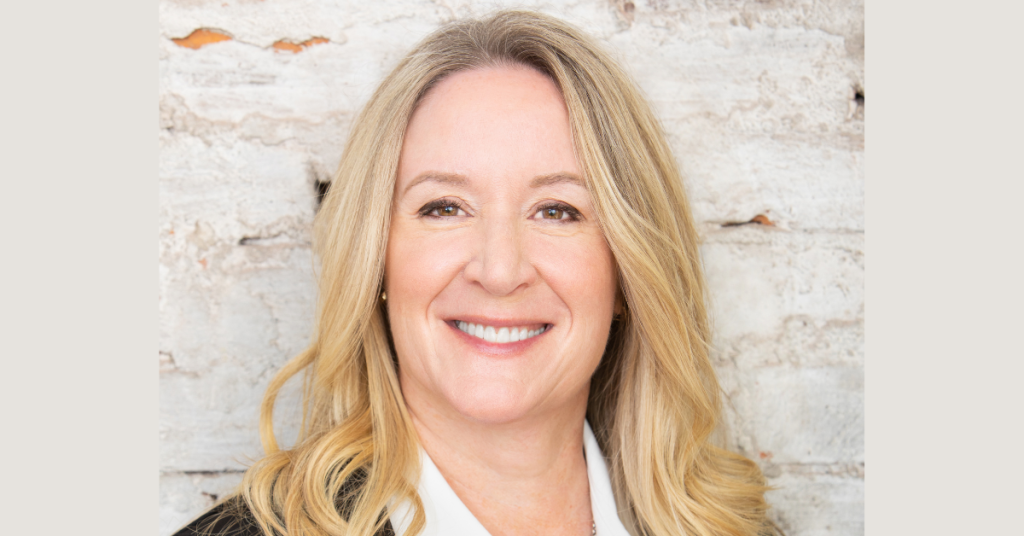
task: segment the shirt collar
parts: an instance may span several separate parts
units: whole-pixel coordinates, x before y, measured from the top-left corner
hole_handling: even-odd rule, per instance
[[[426,452],[420,448],[421,470],[418,492],[424,506],[426,522],[422,536],[458,535],[463,536],[490,536],[487,531],[462,502],[448,484]],[[629,536],[619,517],[605,460],[589,423],[585,421],[583,442],[589,480],[591,504],[597,535],[602,536]],[[391,522],[397,536],[405,536],[412,519],[412,509],[407,501],[391,508]]]

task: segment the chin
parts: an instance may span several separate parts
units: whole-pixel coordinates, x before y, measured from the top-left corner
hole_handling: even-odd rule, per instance
[[[447,394],[448,402],[457,412],[466,418],[482,424],[504,424],[513,422],[529,415],[534,407],[527,399],[519,385],[511,386],[504,382],[472,382],[471,386],[466,382],[452,387]]]

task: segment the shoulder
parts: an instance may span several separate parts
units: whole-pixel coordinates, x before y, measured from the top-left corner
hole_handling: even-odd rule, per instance
[[[262,532],[244,501],[238,496],[233,496],[204,513],[196,519],[172,535],[174,536],[264,536]]]

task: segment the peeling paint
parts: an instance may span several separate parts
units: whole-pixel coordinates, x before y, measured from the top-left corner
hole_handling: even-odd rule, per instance
[[[770,220],[765,214],[758,214],[751,219],[746,221],[732,222],[725,222],[720,225],[723,227],[733,227],[754,224],[769,226],[775,226],[775,223]]]
[[[197,49],[210,44],[233,39],[225,33],[213,30],[205,29],[197,29],[186,37],[182,38],[172,38],[172,41],[179,46],[192,49]]]
[[[330,43],[329,39],[321,37],[313,37],[313,38],[297,43],[287,40],[279,40],[272,44],[272,48],[278,51],[284,52],[297,53],[312,46],[321,44]]]

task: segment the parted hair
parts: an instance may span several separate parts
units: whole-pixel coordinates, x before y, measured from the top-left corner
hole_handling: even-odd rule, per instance
[[[320,261],[316,328],[311,346],[289,362],[271,381],[261,407],[260,434],[266,455],[246,471],[238,495],[264,533],[303,536],[374,534],[387,522],[389,501],[410,500],[414,515],[408,534],[418,534],[426,519],[416,489],[419,471],[418,440],[403,400],[385,309],[380,300],[393,193],[404,134],[418,102],[441,80],[458,71],[499,66],[525,66],[550,76],[561,92],[567,108],[576,155],[603,232],[618,267],[625,312],[613,324],[604,356],[591,381],[587,416],[606,458],[622,520],[634,535],[750,535],[770,532],[763,474],[753,461],[715,445],[711,438],[721,414],[720,390],[708,355],[710,335],[697,232],[675,160],[648,103],[618,64],[581,31],[552,17],[529,12],[503,11],[482,19],[456,21],[427,36],[381,83],[353,125],[338,170],[314,222],[314,249]],[[303,423],[294,448],[279,448],[273,430],[274,402],[286,381],[303,373]]]

